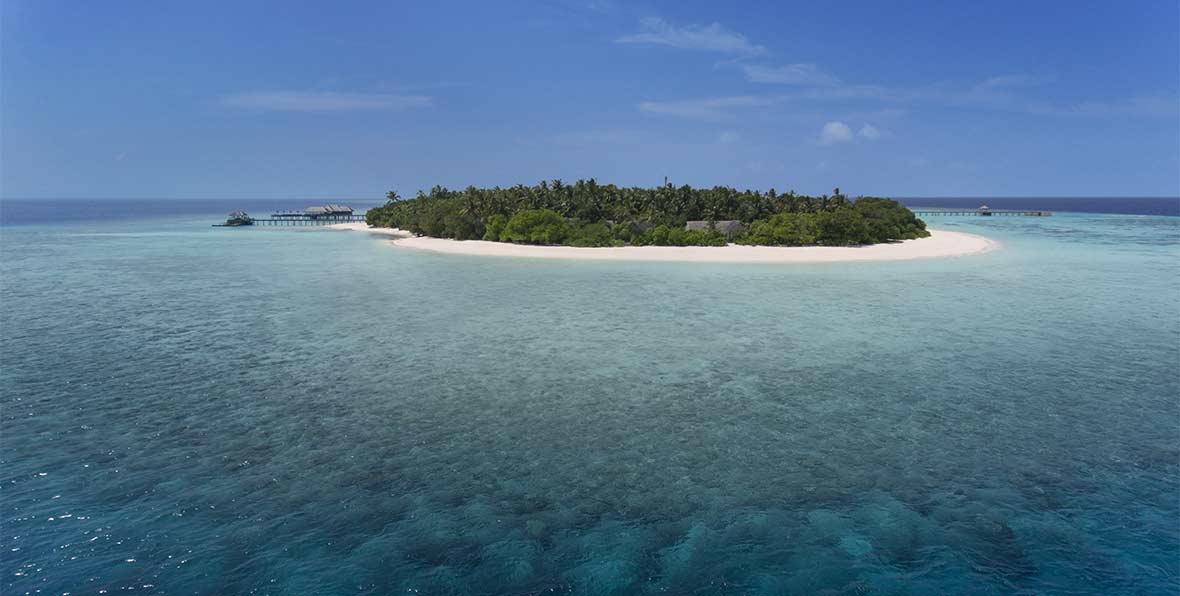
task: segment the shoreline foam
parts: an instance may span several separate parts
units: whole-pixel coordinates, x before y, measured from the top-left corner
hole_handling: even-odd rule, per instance
[[[982,236],[961,232],[933,230],[928,238],[858,247],[785,247],[730,245],[723,247],[702,247],[642,246],[584,248],[580,247],[523,245],[485,241],[465,241],[415,236],[406,231],[390,228],[371,228],[362,223],[329,225],[333,229],[361,231],[391,236],[391,244],[402,248],[455,255],[578,260],[601,260],[667,262],[752,263],[814,263],[837,262],[894,261],[965,256],[986,253],[1000,248],[1000,243]]]

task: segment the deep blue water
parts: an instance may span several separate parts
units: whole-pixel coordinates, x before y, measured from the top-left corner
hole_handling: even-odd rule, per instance
[[[298,210],[306,206],[328,203],[344,203],[361,210],[382,204],[384,200],[259,199],[167,200],[139,199],[61,199],[51,200],[29,199],[0,200],[0,226],[32,225],[45,223],[86,221],[163,219],[196,215],[219,215],[235,210],[244,210],[258,217],[277,211]],[[995,209],[1021,209],[1095,213],[1179,216],[1180,212],[1180,198],[1145,198],[1127,197],[1105,198],[1058,198],[1054,197],[1006,198],[925,197],[898,199],[909,207],[975,208],[985,203]]]
[[[929,218],[931,227],[982,233],[1003,243],[1001,251],[971,257],[890,263],[751,266],[553,261],[446,256],[402,250],[368,234],[310,229],[208,227],[232,208],[266,212],[271,206],[230,201],[153,212],[143,220],[100,205],[95,217],[62,223],[27,219],[0,232],[0,593],[315,594],[685,593],[720,594],[1159,594],[1180,592],[1180,217],[1060,213],[1048,218]]]
[[[384,200],[262,199],[164,200],[140,199],[60,199],[50,200],[28,199],[0,200],[0,226],[16,226],[58,223],[117,221],[174,220],[179,217],[209,216],[211,223],[216,223],[232,210],[243,210],[256,217],[264,217],[276,211],[301,210],[307,206],[337,203],[349,205],[359,211],[382,204]]]
[[[1180,216],[1180,198],[1170,197],[1118,197],[1114,198],[1094,197],[1079,198],[1061,197],[1001,197],[997,198],[961,197],[942,198],[936,197],[924,197],[920,198],[903,198],[898,200],[909,207],[936,207],[973,209],[985,204],[994,209],[1029,210],[1039,210],[1084,213]]]

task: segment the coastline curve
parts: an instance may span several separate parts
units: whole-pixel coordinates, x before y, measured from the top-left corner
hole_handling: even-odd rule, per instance
[[[568,260],[598,260],[652,262],[749,263],[804,263],[898,261],[978,255],[996,250],[1002,246],[999,242],[983,236],[962,232],[930,229],[931,237],[898,242],[856,247],[832,247],[818,246],[796,247],[729,245],[724,247],[676,246],[577,247],[525,245],[475,240],[462,241],[413,235],[405,231],[391,228],[371,228],[362,223],[327,226],[334,229],[362,231],[390,236],[390,243],[400,248],[453,255],[526,258]]]

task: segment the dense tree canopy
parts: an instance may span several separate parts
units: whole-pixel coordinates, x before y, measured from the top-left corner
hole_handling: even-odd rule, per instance
[[[667,185],[649,189],[600,185],[591,178],[568,185],[558,180],[527,186],[491,189],[470,187],[459,192],[437,187],[404,201],[394,192],[388,193],[389,201],[383,206],[369,210],[365,217],[370,225],[401,228],[420,235],[461,240],[477,239],[528,244],[563,244],[573,246],[668,245],[725,245],[727,238],[715,230],[684,230],[686,221],[740,220],[748,229],[729,240],[745,244],[797,246],[816,245],[834,246],[861,245],[929,236],[924,223],[907,208],[890,199],[863,197],[851,201],[837,192],[831,196],[811,197],[789,193],[763,192],[720,187],[705,189]]]

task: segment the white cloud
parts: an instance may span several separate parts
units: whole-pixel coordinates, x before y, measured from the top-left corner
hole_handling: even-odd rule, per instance
[[[731,144],[737,142],[740,138],[737,132],[731,131],[724,131],[719,134],[718,138],[718,142],[724,144]]]
[[[760,83],[773,83],[806,86],[833,86],[839,84],[840,80],[836,77],[819,71],[815,64],[792,64],[784,66],[773,67],[750,65],[742,66],[748,81]]]
[[[683,49],[701,50],[743,54],[760,54],[766,51],[764,47],[750,43],[748,39],[739,33],[728,30],[718,23],[707,25],[694,25],[676,26],[658,17],[648,17],[640,21],[642,32],[617,38],[616,43],[663,45]]]
[[[264,110],[289,111],[336,111],[359,110],[388,110],[395,111],[431,107],[433,98],[426,96],[387,95],[374,94],[284,91],[260,91],[239,93],[221,97],[219,103],[224,107]]]
[[[850,141],[852,138],[852,132],[848,125],[842,122],[837,121],[833,121],[825,124],[822,129],[821,134],[821,143],[826,144],[831,144]]]
[[[870,140],[878,140],[882,135],[881,131],[875,127],[869,124],[865,124],[859,131],[859,135],[864,138]]]
[[[643,102],[638,105],[638,109],[646,112],[704,120],[717,120],[731,118],[734,110],[772,105],[776,101],[772,98],[753,96],[734,96],[726,97],[662,102]]]

